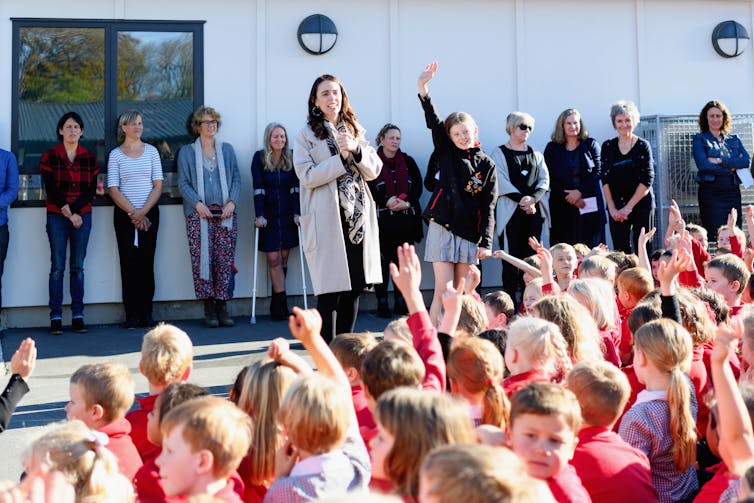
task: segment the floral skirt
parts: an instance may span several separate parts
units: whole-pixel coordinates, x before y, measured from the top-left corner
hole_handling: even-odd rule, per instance
[[[207,220],[208,226],[208,237],[210,278],[206,280],[200,278],[201,235],[200,226],[201,219],[196,211],[186,218],[187,232],[194,284],[195,294],[198,299],[205,299],[214,298],[220,300],[227,300],[233,298],[234,280],[236,269],[234,262],[235,251],[237,239],[237,217],[234,213],[232,228],[228,229],[222,226],[222,220],[213,218]]]

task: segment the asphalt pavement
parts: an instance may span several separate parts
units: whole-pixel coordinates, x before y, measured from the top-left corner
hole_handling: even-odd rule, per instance
[[[5,376],[0,379],[0,386],[4,387],[10,375],[8,366],[12,354],[24,338],[31,337],[36,341],[38,352],[36,368],[29,381],[30,391],[19,404],[7,430],[0,435],[0,448],[5,454],[0,457],[0,480],[16,480],[21,472],[21,455],[30,438],[36,435],[47,424],[65,419],[64,408],[69,398],[69,377],[80,365],[113,360],[123,363],[130,369],[135,382],[137,395],[147,394],[147,381],[138,371],[142,336],[147,329],[126,330],[116,325],[88,326],[88,333],[76,334],[66,330],[62,336],[51,336],[45,328],[8,329],[4,331],[0,340]],[[225,396],[240,369],[251,362],[264,356],[270,341],[277,337],[292,338],[285,322],[272,321],[268,316],[257,316],[257,324],[251,325],[248,317],[237,317],[235,327],[211,329],[204,326],[202,319],[171,322],[188,333],[194,345],[193,369],[190,382],[206,387],[214,394]],[[357,320],[356,331],[381,332],[389,320],[377,318],[372,312],[362,311]],[[292,349],[303,352],[301,345],[292,340]]]

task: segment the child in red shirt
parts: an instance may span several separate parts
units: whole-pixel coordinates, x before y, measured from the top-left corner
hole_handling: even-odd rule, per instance
[[[68,420],[79,419],[90,428],[105,434],[110,438],[107,447],[116,457],[122,474],[131,480],[143,463],[129,435],[131,428],[125,417],[125,413],[133,403],[134,383],[127,367],[123,364],[112,362],[106,362],[97,364],[88,364],[81,367],[72,374],[69,387],[70,401],[65,408]]]
[[[150,443],[147,437],[147,427],[148,415],[153,409],[156,398],[170,383],[186,382],[190,375],[192,367],[193,347],[190,339],[184,331],[170,324],[161,323],[144,335],[141,350],[141,359],[139,363],[139,371],[147,379],[149,387],[149,395],[145,397],[136,399],[140,408],[130,412],[125,416],[131,426],[131,438],[144,463],[154,459],[160,452],[160,447]]]
[[[567,386],[575,395],[579,402],[583,419],[574,456],[571,461],[593,501],[603,501],[631,503],[635,501],[656,501],[657,495],[652,482],[649,460],[645,454],[629,445],[611,430],[616,421],[622,413],[629,395],[629,384],[627,378],[620,370],[606,362],[595,362],[577,364],[567,376]]]
[[[619,348],[619,354],[623,364],[630,364],[632,357],[632,338],[631,333],[628,327],[628,318],[632,310],[641,300],[645,296],[654,289],[654,282],[650,272],[643,268],[635,267],[624,270],[618,275],[616,282],[617,292],[616,301],[618,305],[621,318],[621,340]]]

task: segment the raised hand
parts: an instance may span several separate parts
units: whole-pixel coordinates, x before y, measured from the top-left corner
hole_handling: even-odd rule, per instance
[[[439,65],[436,61],[431,62],[433,63],[428,64],[420,74],[417,81],[420,93],[423,95],[428,92],[427,87],[427,83],[432,80],[436,73]]]
[[[29,378],[34,369],[37,355],[37,351],[34,340],[30,338],[26,338],[21,343],[18,349],[16,350],[11,359],[10,369],[12,374],[19,374],[25,381]]]
[[[654,227],[649,230],[649,232],[645,232],[645,228],[642,226],[638,240],[638,244],[639,248],[644,247],[646,248],[646,244],[650,241],[656,232],[656,228]]]
[[[539,252],[539,249],[543,247],[543,244],[535,237],[533,236],[528,239],[528,243],[534,252],[537,253]]]
[[[414,246],[405,243],[397,248],[398,265],[390,263],[390,271],[394,284],[405,297],[414,291],[419,289],[421,281],[421,263],[415,251]]]
[[[304,310],[296,306],[292,308],[293,313],[289,318],[289,328],[293,336],[298,340],[302,342],[305,346],[313,344],[316,339],[320,336],[322,325],[322,320],[319,312],[315,309]]]

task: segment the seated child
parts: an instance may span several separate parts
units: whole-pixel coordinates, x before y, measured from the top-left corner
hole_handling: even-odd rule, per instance
[[[537,278],[526,284],[523,294],[522,305],[523,311],[527,314],[531,314],[530,310],[533,305],[544,296],[543,291],[543,281],[541,278]]]
[[[473,443],[475,438],[468,410],[468,404],[447,395],[407,388],[398,388],[383,394],[378,401],[375,416],[378,423],[378,435],[371,440],[370,458],[373,481],[382,481],[372,486],[385,492],[391,490],[404,497],[413,498],[418,497],[419,481],[419,471],[424,458],[432,448],[443,445],[461,443]]]
[[[155,458],[160,451],[159,447],[149,442],[147,438],[147,417],[152,410],[157,396],[170,384],[176,382],[184,382],[188,379],[191,372],[193,353],[192,343],[187,334],[176,326],[164,323],[160,323],[144,335],[142,342],[139,371],[147,379],[149,387],[149,395],[143,398],[135,398],[140,408],[130,412],[125,416],[131,425],[131,437],[144,463]]]
[[[599,278],[608,281],[611,285],[614,284],[616,277],[616,264],[604,256],[600,255],[593,255],[593,256],[586,258],[579,267],[579,278]]]
[[[533,316],[549,321],[557,325],[568,346],[568,352],[571,359],[574,363],[585,361],[603,361],[603,346],[597,326],[589,312],[570,295],[565,294],[557,296],[545,296],[532,306],[531,311]]]
[[[148,415],[147,432],[147,437],[152,444],[160,448],[162,444],[162,436],[160,428],[163,419],[170,410],[189,400],[203,396],[207,396],[208,392],[204,388],[188,383],[175,383],[168,386],[164,391],[159,394],[153,404],[152,409]],[[175,497],[167,497],[164,490],[157,465],[154,458],[145,463],[137,472],[133,481],[138,500],[146,503],[153,502],[177,502],[183,499]]]
[[[578,402],[574,394],[557,384],[545,383],[531,383],[515,393],[511,401],[510,432],[509,444],[514,453],[523,461],[528,474],[532,477],[546,481],[556,502],[592,502],[574,468],[569,463],[573,457],[577,442],[577,436],[581,423],[581,414]]]
[[[503,381],[504,390],[509,398],[517,391],[531,382],[549,382],[559,375],[565,375],[571,366],[567,345],[557,326],[552,323],[537,318],[526,317],[518,319],[511,324],[509,328],[505,354],[505,367],[510,371],[511,375]]]
[[[577,277],[576,274],[578,263],[575,251],[572,246],[566,243],[559,243],[552,246],[549,251],[552,257],[552,262],[556,280],[561,291],[567,290],[571,281]]]
[[[466,401],[470,408],[470,414],[475,426],[482,424],[489,424],[505,430],[507,424],[510,406],[502,385],[504,370],[503,358],[492,343],[477,337],[473,337],[466,340],[459,341],[451,346],[447,364],[447,370],[451,393],[458,396]]]
[[[623,364],[629,364],[632,356],[632,346],[631,333],[628,327],[628,318],[632,310],[642,299],[646,295],[654,289],[654,281],[649,272],[643,268],[633,267],[625,270],[619,274],[616,280],[616,284],[617,294],[616,299],[618,306],[621,319],[621,341],[619,347],[619,355]]]
[[[127,367],[121,363],[106,362],[95,364],[88,364],[79,368],[71,375],[69,389],[70,401],[65,408],[68,420],[79,419],[88,427],[103,433],[109,437],[108,448],[116,457],[122,473],[131,481],[143,463],[129,435],[132,428],[124,416],[134,401],[134,382]]]
[[[43,433],[30,444],[23,455],[24,472],[31,477],[41,473],[44,464],[49,471],[59,471],[74,488],[77,502],[95,501],[100,502],[127,502],[133,499],[133,488],[130,481],[120,472],[117,459],[108,448],[108,439],[105,434],[93,431],[80,420],[72,420],[54,425]]]
[[[744,289],[748,283],[749,276],[749,272],[743,260],[731,254],[726,254],[715,257],[707,265],[705,277],[707,287],[721,295],[730,309],[730,314],[732,318],[738,315],[743,306],[741,299]]]
[[[514,304],[509,294],[501,290],[488,293],[483,298],[488,322],[487,329],[506,328],[513,318],[515,314],[515,309]]]
[[[410,329],[407,322],[407,317],[404,316],[391,321],[383,331],[383,339],[386,340],[399,339],[412,345],[412,337]]]
[[[191,399],[172,409],[161,420],[162,450],[156,460],[165,494],[169,497],[181,496],[186,497],[206,493],[221,501],[241,503],[236,484],[231,478],[250,445],[251,437],[251,420],[244,412],[227,400],[212,396],[206,396]]]
[[[743,249],[746,243],[746,238],[743,230],[736,226],[734,220],[732,225],[729,217],[729,225],[721,225],[718,230],[717,239],[717,245],[718,251],[721,249],[730,250],[730,253],[740,258],[743,258]]]
[[[330,343],[330,348],[342,367],[350,383],[353,406],[355,410],[359,428],[374,429],[376,425],[367,403],[360,372],[364,360],[367,354],[377,345],[377,341],[371,333],[346,333],[337,335]]]
[[[616,323],[614,295],[610,284],[606,281],[595,278],[575,279],[569,287],[568,294],[587,309],[597,326],[603,347],[603,355],[605,360],[619,367],[620,363],[617,349],[620,343],[620,324]]]
[[[646,454],[650,461],[653,482],[660,502],[674,502],[687,500],[699,489],[695,468],[697,435],[695,429],[697,407],[690,380],[685,374],[691,361],[692,341],[687,331],[677,323],[668,319],[662,319],[647,323],[637,330],[634,336],[635,353],[633,366],[636,376],[647,389],[639,393],[636,402],[620,421],[619,434],[628,443]]]
[[[691,223],[687,223],[685,228],[689,233],[691,237],[701,245],[704,250],[708,250],[708,235],[707,230],[703,227],[699,225]]]
[[[627,378],[618,368],[605,362],[594,362],[577,364],[567,376],[567,387],[576,397],[580,405],[583,422],[578,435],[578,442],[572,463],[593,501],[604,501],[632,503],[636,501],[656,501],[657,497],[652,481],[649,461],[646,455],[628,444],[612,431],[612,427],[622,413],[629,394],[629,384]]]
[[[591,251],[588,245],[584,243],[575,243],[573,246],[576,256],[577,260],[579,263],[584,260],[585,257],[590,254]]]
[[[277,414],[277,420],[288,437],[276,455],[276,478],[265,495],[264,502],[303,502],[338,496],[348,492],[366,489],[370,470],[368,452],[358,432],[358,426],[350,395],[350,385],[342,368],[320,334],[322,321],[317,310],[304,311],[294,306],[294,314],[289,323],[290,330],[296,338],[304,344],[319,372],[298,377],[288,390]],[[412,300],[406,299],[410,310]]]
[[[488,324],[485,305],[471,295],[462,295],[461,300],[461,307],[460,314],[455,332],[454,337],[459,338],[465,338],[472,337],[485,330]]]
[[[542,483],[528,475],[520,459],[507,448],[470,444],[453,444],[434,448],[427,456],[422,465],[420,473],[419,501],[439,503],[490,503],[509,502],[528,503],[553,501],[549,489]]]

